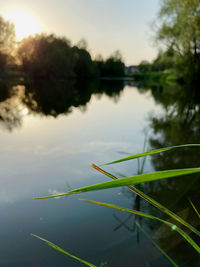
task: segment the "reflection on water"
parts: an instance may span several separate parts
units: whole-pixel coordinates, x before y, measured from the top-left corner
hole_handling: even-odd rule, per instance
[[[72,110],[73,107],[77,107],[82,111],[86,111],[86,106],[93,94],[100,95],[105,94],[110,97],[116,102],[118,101],[120,94],[124,86],[124,81],[106,81],[102,82],[96,81],[91,82],[86,80],[81,81],[69,80],[56,80],[50,81],[41,80],[37,81],[25,81],[20,85],[10,85],[6,82],[0,82],[0,121],[2,126],[11,132],[13,129],[22,125],[23,117],[29,113],[34,113],[46,116],[51,116],[56,117],[61,114],[69,114]]]
[[[141,232],[135,227],[138,221],[142,226],[169,255],[181,266],[198,266],[198,254],[174,232],[157,222],[139,218],[111,210],[79,203],[76,197],[41,202],[32,200],[33,196],[43,195],[64,191],[85,185],[107,181],[107,178],[89,169],[89,163],[101,163],[123,157],[122,152],[131,154],[141,152],[144,143],[146,128],[149,134],[148,145],[151,149],[186,143],[200,143],[200,98],[198,89],[174,85],[139,85],[137,90],[134,83],[121,81],[48,81],[24,81],[0,82],[0,144],[2,152],[0,156],[1,165],[0,192],[0,222],[1,236],[0,247],[3,252],[0,266],[79,266],[79,264],[53,251],[30,237],[31,232],[38,234],[56,243],[73,254],[95,263],[107,262],[108,267],[134,266],[170,266],[170,264]],[[198,204],[200,183],[198,175],[143,184],[140,189],[171,209],[196,227],[200,226],[198,219],[189,205],[188,198],[190,198],[200,210]],[[199,166],[200,149],[195,148],[187,148],[155,155],[144,163],[135,161],[109,167],[108,171],[118,174],[122,177],[155,170],[192,167]],[[165,219],[169,219],[124,187],[103,192],[96,192],[84,195],[85,198],[107,202],[145,212]],[[10,249],[14,253],[11,260]]]
[[[150,147],[153,149],[181,144],[194,143],[200,143],[200,95],[198,86],[193,85],[187,86],[175,84],[171,85],[144,86],[141,90],[150,90],[156,102],[163,107],[163,113],[150,116],[150,127],[154,132],[149,141]],[[200,227],[198,218],[195,214],[190,205],[188,199],[192,199],[199,210],[200,208],[199,203],[200,185],[199,175],[193,175],[189,177],[182,177],[175,179],[171,179],[148,184],[145,184],[145,192],[149,194],[163,204],[196,227]],[[190,247],[185,244],[182,239],[163,226],[159,226],[156,236],[162,248],[166,251],[170,251],[171,255],[183,266],[199,266],[198,255]],[[200,152],[199,148],[186,149],[175,150],[170,152],[158,154],[152,157],[152,163],[156,171],[162,170],[173,169],[199,167]],[[157,224],[153,229],[158,228]]]

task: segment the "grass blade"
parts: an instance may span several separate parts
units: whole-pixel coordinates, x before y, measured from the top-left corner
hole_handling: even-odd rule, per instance
[[[167,259],[173,266],[178,267],[178,266],[174,261],[161,247],[155,242],[154,241],[146,232],[143,228],[139,223],[136,223],[136,224],[140,230],[152,243]]]
[[[188,199],[191,205],[198,217],[200,220],[200,215],[198,211],[193,203],[190,199]]]
[[[138,211],[132,210],[127,208],[121,207],[114,205],[106,203],[93,201],[92,200],[80,199],[81,200],[90,203],[115,209],[127,212],[140,216],[144,217],[161,222],[171,228],[171,230],[178,232],[200,255],[200,248],[192,238],[186,233],[176,225],[164,220],[154,216]]]
[[[77,257],[73,255],[72,255],[56,245],[49,241],[41,237],[34,234],[30,234],[33,236],[41,240],[46,243],[46,244],[50,246],[56,250],[58,250],[60,252],[65,254],[86,265],[92,267],[97,267],[97,266],[88,262]]]
[[[108,165],[119,163],[121,162],[130,160],[142,157],[147,157],[145,156],[153,155],[159,153],[168,151],[179,148],[188,147],[195,147],[200,146],[200,144],[186,144],[182,145],[174,146],[158,149],[146,152],[144,152],[130,156],[123,158],[122,158],[118,160],[103,164],[99,165],[99,166],[103,166]]]
[[[186,227],[193,232],[199,236],[200,236],[200,232],[195,228],[187,222],[177,215],[155,200],[150,197],[138,189],[132,186],[127,186],[129,189],[154,206],[172,218]],[[118,178],[111,174],[105,171],[97,166],[93,164],[92,165],[93,169],[94,168],[105,175],[113,179],[114,180],[118,180]]]
[[[35,198],[38,199],[46,199],[51,198],[60,197],[72,194],[87,192],[91,191],[100,190],[111,188],[124,186],[128,186],[134,184],[138,184],[157,180],[162,179],[175,177],[189,174],[198,173],[200,172],[200,168],[193,168],[189,169],[185,169],[171,170],[155,172],[154,173],[142,174],[130,177],[126,177],[124,178],[97,184],[84,187],[73,190],[70,191],[65,193],[54,195]]]

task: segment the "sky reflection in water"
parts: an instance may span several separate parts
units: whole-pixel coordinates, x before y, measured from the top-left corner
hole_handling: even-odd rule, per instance
[[[0,145],[1,149],[0,160],[1,164],[0,193],[0,236],[0,247],[2,252],[0,266],[80,266],[80,264],[54,251],[29,235],[35,233],[57,244],[73,254],[83,258],[93,263],[108,262],[108,266],[123,266],[125,261],[127,267],[133,265],[133,258],[137,266],[144,266],[144,262],[151,262],[155,266],[169,266],[167,262],[143,235],[140,235],[140,244],[137,243],[137,234],[133,227],[133,218],[128,221],[129,228],[133,229],[133,233],[121,226],[119,222],[127,219],[127,215],[122,213],[80,202],[77,196],[71,196],[67,198],[38,201],[31,198],[53,193],[66,191],[70,189],[91,184],[107,181],[107,178],[90,168],[91,163],[102,163],[122,157],[127,153],[141,153],[146,133],[155,138],[149,125],[152,114],[163,115],[163,109],[160,104],[156,105],[150,91],[143,91],[129,85],[124,86],[120,81],[113,84],[85,85],[87,89],[87,95],[83,94],[82,87],[78,85],[61,83],[54,96],[51,92],[50,84],[41,83],[35,84],[24,84],[19,87],[15,87],[15,95],[8,85],[7,91],[1,96],[0,111]],[[126,189],[119,188],[110,190],[84,194],[80,197],[108,202],[128,207],[133,207],[135,197]],[[128,163],[110,166],[107,170],[120,176],[124,175],[129,176],[137,173],[137,161],[132,161]],[[151,160],[147,160],[145,167],[145,172],[154,170]],[[139,206],[150,213],[149,206],[142,201]],[[154,188],[148,187],[144,190],[156,193],[156,184]],[[72,92],[63,92],[64,86],[70,86]],[[46,94],[50,96],[45,103]],[[54,91],[57,84],[52,84]],[[147,225],[151,228],[151,222]]]

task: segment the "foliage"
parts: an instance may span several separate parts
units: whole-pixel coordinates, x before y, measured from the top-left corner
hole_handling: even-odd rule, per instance
[[[75,62],[73,72],[74,70],[75,75],[80,78],[88,78],[97,77],[98,75],[98,70],[96,64],[93,62],[90,54],[86,49],[86,44],[82,43],[84,44],[79,44],[80,48],[78,46],[74,46],[72,49],[72,51],[73,57]],[[83,48],[84,46],[85,48]]]
[[[124,64],[120,53],[118,50],[106,60],[93,60],[87,48],[87,42],[83,39],[75,46],[71,46],[70,41],[63,37],[57,37],[53,34],[48,35],[46,34],[38,34],[25,38],[20,42],[18,44],[17,55],[12,53],[16,48],[16,42],[14,24],[5,20],[0,15],[0,71],[5,70],[9,64],[14,65],[16,59],[20,64],[23,72],[32,78],[77,78],[99,78],[99,76],[108,77],[120,77],[124,75]],[[16,64],[14,69],[18,71]]]
[[[14,24],[10,22],[5,20],[1,15],[0,17],[0,71],[5,71],[9,63],[13,62],[13,58],[12,56],[15,46],[16,39],[15,32]]]
[[[37,77],[46,78],[52,77],[56,78],[63,77],[70,77],[74,75],[73,72],[74,62],[69,41],[64,38],[57,38],[53,35],[36,34],[33,38],[33,36],[23,39],[20,45],[18,52],[23,68],[23,70],[33,77]]]
[[[124,75],[124,64],[121,59],[119,52],[117,52],[105,61],[93,61],[90,54],[87,49],[86,41],[82,40],[77,46],[71,46],[69,41],[65,38],[60,38],[53,35],[37,34],[37,35],[26,38],[22,40],[19,46],[18,53],[19,58],[21,62],[23,71],[29,75],[36,78],[96,78],[100,76],[118,77]]]
[[[5,20],[1,15],[0,17],[0,53],[4,53],[6,54],[11,53],[11,52],[13,49],[14,48],[16,39],[15,32],[14,24],[10,22]]]
[[[142,72],[155,72],[153,71],[161,72],[166,71],[175,77],[178,81],[190,84],[193,83],[199,84],[200,82],[199,76],[200,70],[200,26],[199,28],[200,20],[200,4],[199,0],[162,0],[158,18],[156,40],[161,44],[162,50],[160,50],[156,59],[151,63],[144,61],[140,63],[139,68]]]
[[[172,263],[172,265],[178,267],[178,266],[171,257],[169,257],[165,251],[157,244],[156,244],[152,238],[148,234],[139,223],[136,223],[137,226],[140,230],[152,243],[167,259],[168,261]]]
[[[200,214],[195,206],[191,200],[189,198],[189,201],[192,207],[199,219],[200,219]]]
[[[66,255],[67,255],[72,258],[88,266],[93,267],[98,267],[95,265],[90,263],[75,256],[67,252],[53,243],[47,240],[36,235],[32,234],[32,236],[33,236],[44,242],[51,247],[60,252]]]
[[[127,177],[120,179],[109,173],[103,170],[99,167],[95,165],[91,165],[96,169],[104,174],[114,180],[114,181],[99,184],[85,187],[73,190],[66,193],[52,196],[37,198],[38,199],[43,199],[47,198],[58,197],[78,193],[115,187],[118,186],[128,186],[129,189],[159,209],[166,214],[172,217],[172,218],[186,227],[200,237],[200,232],[191,225],[159,203],[147,195],[131,185],[132,184],[136,184],[141,182],[152,181],[159,179],[163,179],[191,173],[196,172],[200,172],[200,168],[178,170],[166,171],[149,174],[143,174],[137,175],[133,177]],[[130,213],[163,223],[164,224],[171,228],[171,230],[175,231],[181,235],[200,255],[200,248],[196,242],[183,230],[178,226],[168,221],[143,212],[137,210],[133,210],[111,204],[89,200],[82,199],[83,201],[115,209],[123,211]],[[155,154],[159,154],[161,152],[165,152],[177,148],[186,147],[191,145],[183,145],[181,146],[171,147],[167,148],[159,149],[155,151],[144,152],[139,154],[128,157],[109,163],[110,164],[117,163],[128,160]],[[160,248],[161,253],[165,255],[168,259],[174,266],[179,266],[161,249]],[[192,144],[192,146],[199,146],[199,144],[195,145]]]
[[[158,32],[157,38],[161,41],[166,45],[167,49],[172,49],[174,56],[174,62],[175,66],[171,63],[171,67],[175,67],[177,71],[177,75],[182,77],[186,76],[186,80],[198,82],[198,74],[200,70],[200,30],[199,26],[200,20],[200,4],[199,0],[194,0],[190,1],[184,0],[164,0],[161,7],[159,15],[161,22],[161,26]],[[181,75],[178,73],[181,72]]]
[[[99,57],[95,62],[99,70],[101,78],[102,77],[123,77],[124,75],[124,70],[125,66],[122,60],[122,57],[119,51],[116,51],[116,52],[104,61],[103,58]]]
[[[144,72],[151,72],[152,70],[151,65],[148,61],[144,60],[138,65],[138,67],[139,71],[143,73]]]
[[[192,61],[197,59],[199,56],[200,42],[199,44],[200,38],[200,30],[199,26],[200,18],[200,4],[199,0],[190,0],[192,1],[184,0],[163,0],[161,8],[159,13],[159,17],[162,22],[162,24],[158,32],[158,39],[163,40],[167,47],[172,47],[179,55],[184,56],[190,57]]]

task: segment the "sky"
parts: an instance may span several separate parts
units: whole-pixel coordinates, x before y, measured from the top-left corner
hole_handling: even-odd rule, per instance
[[[109,56],[116,50],[120,50],[126,65],[134,65],[138,64],[143,60],[151,60],[156,57],[158,49],[154,42],[155,32],[152,25],[156,18],[159,8],[159,0],[42,0],[0,0],[1,4],[1,8],[0,15],[15,22],[18,39],[37,32],[55,33],[58,36],[64,36],[71,41],[72,45],[77,44],[80,39],[86,39],[88,44],[88,48],[93,57],[100,54],[105,58]]]

